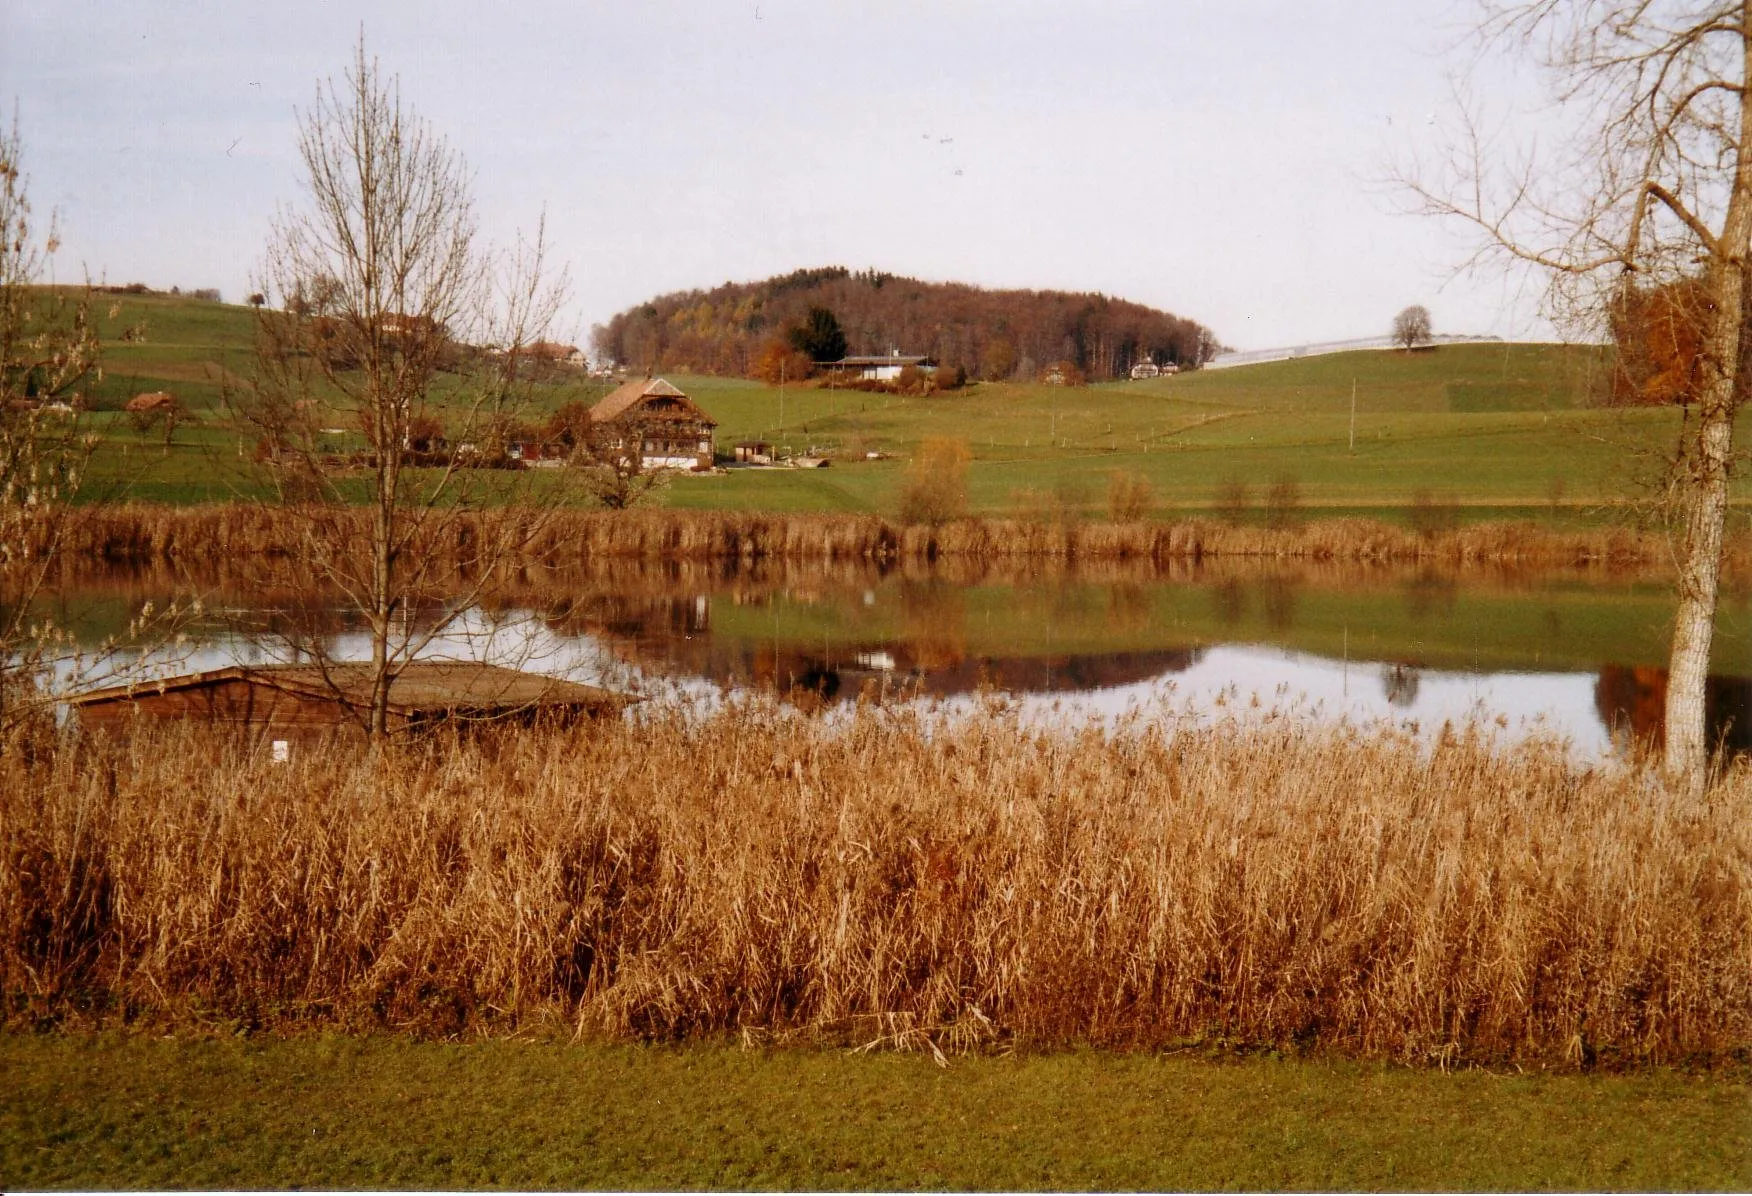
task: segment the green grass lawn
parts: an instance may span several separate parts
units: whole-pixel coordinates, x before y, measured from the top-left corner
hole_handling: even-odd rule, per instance
[[[819,471],[734,471],[728,476],[679,478],[658,500],[680,508],[895,513],[907,461],[927,436],[964,440],[970,448],[969,508],[979,515],[1105,514],[1109,482],[1117,472],[1148,480],[1160,515],[1210,514],[1237,485],[1245,492],[1247,519],[1259,519],[1271,485],[1293,480],[1303,517],[1362,516],[1403,522],[1420,493],[1470,521],[1537,514],[1567,526],[1623,518],[1625,504],[1653,493],[1680,421],[1673,410],[1607,410],[1589,405],[1607,364],[1599,347],[1480,343],[1416,352],[1357,352],[1079,388],[989,383],[923,399],[685,375],[671,377],[717,420],[720,450],[746,439],[768,439],[791,451],[839,454],[834,467]],[[251,370],[252,314],[248,308],[167,296],[99,296],[106,374],[92,394],[102,408],[91,423],[107,437],[94,466],[95,494],[172,502],[214,501],[266,491],[248,456],[255,438],[234,428],[221,395]],[[133,394],[152,388],[178,392],[195,417],[165,453],[158,432],[136,433],[115,410]],[[593,401],[605,385],[575,378],[538,387],[536,416],[569,401]],[[1752,480],[1740,480],[1735,499],[1752,508]]]
[[[1752,1088],[1743,1077],[1659,1072],[1613,1076],[1454,1074],[1351,1062],[1077,1053],[955,1060],[945,1070],[921,1055],[859,1055],[824,1049],[649,1048],[504,1042],[441,1044],[382,1038],[199,1040],[73,1035],[0,1037],[0,1184],[8,1188],[771,1188],[1607,1190],[1744,1189],[1752,1184]]]

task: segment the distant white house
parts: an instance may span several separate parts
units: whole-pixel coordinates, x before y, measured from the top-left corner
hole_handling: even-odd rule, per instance
[[[934,360],[926,356],[902,355],[896,348],[886,355],[848,356],[838,361],[822,363],[823,368],[842,377],[855,373],[863,380],[892,381],[898,378],[902,370],[909,366],[915,367],[926,375],[935,373],[937,366]]]

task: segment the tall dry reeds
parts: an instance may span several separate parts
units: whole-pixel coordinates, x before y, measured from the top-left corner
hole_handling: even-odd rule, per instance
[[[650,510],[533,512],[523,524],[513,511],[459,516],[409,548],[422,557],[468,564],[478,558],[486,535],[520,546],[517,559],[545,567],[566,567],[609,558],[696,559],[922,560],[1040,556],[1080,560],[1108,559],[1195,560],[1217,557],[1255,557],[1387,563],[1516,564],[1525,566],[1630,565],[1665,562],[1671,554],[1664,538],[1623,529],[1561,532],[1518,521],[1443,528],[1438,534],[1355,518],[1272,527],[1233,525],[1198,518],[1173,522],[963,519],[898,523],[875,516]],[[333,509],[320,527],[271,507],[244,504],[180,507],[133,504],[90,508],[64,529],[57,550],[67,557],[117,562],[202,561],[258,556],[297,556],[313,533],[336,543],[359,542],[369,515],[364,509]],[[47,528],[37,537],[26,527],[21,547],[30,554],[48,550]],[[1730,555],[1744,566],[1752,540],[1732,545]]]
[[[11,1022],[120,1016],[490,1033],[547,1021],[615,1037],[817,1033],[854,1041],[1158,1046],[1190,1041],[1311,1045],[1420,1062],[1479,1060],[1572,1064],[1743,1057],[1752,1036],[1752,778],[1739,771],[1698,799],[1671,793],[1635,772],[1579,768],[1539,745],[1500,753],[1465,735],[1422,747],[1402,737],[1276,725],[1167,731],[1041,732],[993,711],[928,726],[917,716],[867,708],[841,720],[738,711],[413,747],[381,759],[314,751],[286,766],[197,728],[145,733],[118,744],[51,738],[0,756],[0,985]]]

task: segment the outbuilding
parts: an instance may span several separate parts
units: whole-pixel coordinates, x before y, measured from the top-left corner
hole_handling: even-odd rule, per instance
[[[360,662],[333,663],[229,667],[93,691],[70,698],[68,704],[86,728],[118,728],[138,719],[194,719],[255,730],[275,742],[276,756],[284,757],[290,740],[364,728],[373,684],[371,665]],[[494,665],[463,661],[414,661],[401,666],[391,685],[388,712],[391,732],[409,732],[456,720],[476,722],[569,722],[619,713],[635,699],[604,689]]]

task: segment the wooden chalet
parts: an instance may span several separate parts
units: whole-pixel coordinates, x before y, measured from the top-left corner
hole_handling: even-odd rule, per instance
[[[589,410],[592,448],[599,458],[627,461],[637,452],[640,469],[710,469],[713,463],[715,421],[680,390],[661,378],[632,380],[615,389]]]
[[[177,719],[193,718],[255,730],[275,740],[276,756],[283,756],[287,740],[364,727],[373,677],[368,663],[342,662],[322,667],[311,665],[236,666],[88,692],[67,701],[86,728],[119,727],[136,718]],[[474,662],[414,661],[404,665],[391,686],[388,714],[391,732],[415,731],[450,720],[534,722],[540,720],[567,722],[620,713],[633,699],[607,690],[507,668]]]

